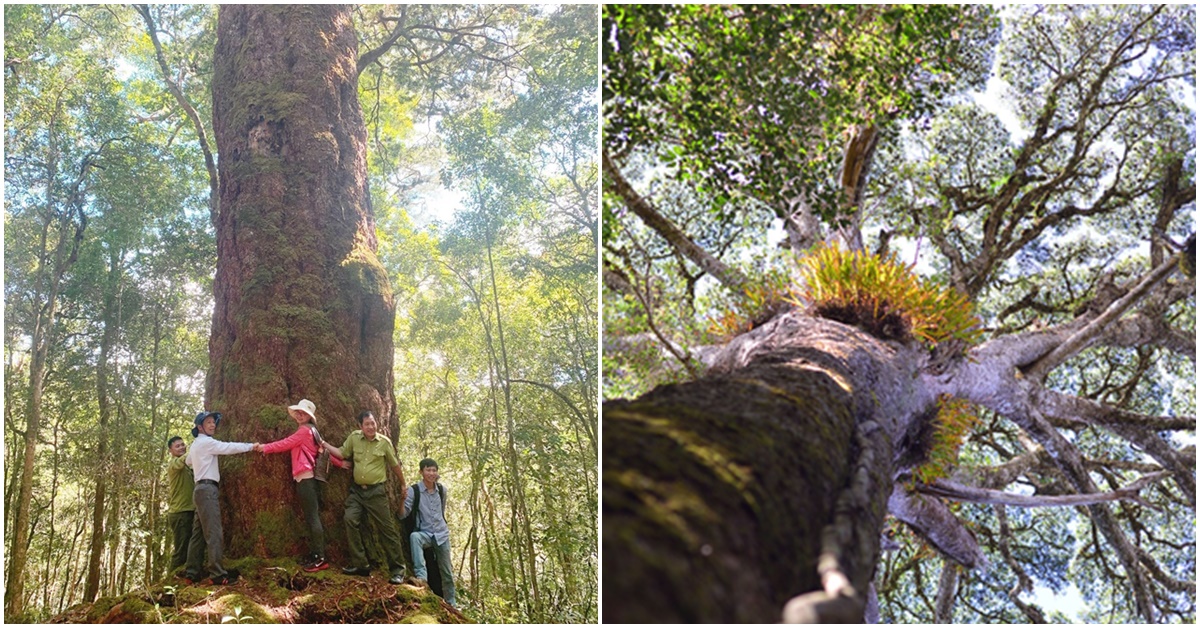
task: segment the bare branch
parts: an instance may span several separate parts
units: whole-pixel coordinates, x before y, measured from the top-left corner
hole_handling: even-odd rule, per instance
[[[1049,372],[1086,347],[1088,343],[1104,331],[1107,326],[1136,303],[1153,287],[1172,273],[1177,267],[1179,255],[1177,253],[1146,275],[1139,284],[1123,297],[1112,304],[1105,312],[1078,331],[1056,348],[1045,355],[1024,371],[1026,376],[1035,381],[1042,381]]]
[[[639,195],[625,179],[605,150],[602,157],[607,186],[625,201],[627,207],[646,223],[651,228],[670,243],[673,247],[729,288],[738,288],[746,283],[746,278],[739,272],[729,267],[696,244],[673,223],[656,210],[646,199]]]
[[[949,480],[937,480],[931,484],[917,484],[914,489],[921,493],[964,502],[1023,507],[1023,508],[1066,507],[1125,500],[1133,501],[1155,510],[1159,508],[1145,502],[1138,497],[1138,492],[1147,486],[1169,476],[1170,472],[1162,471],[1143,476],[1121,489],[1105,493],[1078,494],[1072,495],[1025,495],[963,485]]]
[[[162,79],[169,91],[192,123],[203,155],[209,179],[210,194],[209,201],[211,222],[215,227],[219,210],[219,181],[217,167],[203,122],[195,108],[189,101],[179,85],[170,77],[170,73],[162,47],[157,35],[158,30],[151,15],[149,5],[133,5],[142,17],[148,34],[154,46],[157,62],[162,73]]]

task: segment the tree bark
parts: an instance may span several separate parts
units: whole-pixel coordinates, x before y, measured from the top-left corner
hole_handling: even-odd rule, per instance
[[[357,42],[349,6],[285,5],[223,5],[218,13],[218,38],[214,61],[214,129],[220,160],[220,209],[217,221],[218,264],[214,285],[215,301],[205,407],[225,414],[216,438],[245,442],[281,439],[296,429],[285,408],[305,397],[316,403],[318,427],[325,438],[338,444],[357,424],[355,417],[362,409],[374,412],[385,432],[397,433],[392,373],[394,302],[387,276],[376,255],[375,225],[367,184],[366,131],[357,95]],[[251,454],[222,459],[222,508],[228,535],[228,554],[284,555],[304,550],[288,457]],[[345,556],[341,515],[349,473],[335,473],[331,478],[323,517],[331,560]]]
[[[604,556],[622,569],[605,571],[605,620],[620,622],[778,622],[788,600],[809,592],[829,591],[834,570],[847,578],[852,596],[833,596],[847,601],[860,622],[879,551],[879,533],[892,489],[892,450],[912,421],[924,415],[935,402],[915,376],[921,361],[915,354],[889,347],[857,330],[835,322],[810,318],[792,311],[736,339],[725,348],[708,375],[698,381],[661,387],[633,401],[611,401],[604,405],[603,472]]]

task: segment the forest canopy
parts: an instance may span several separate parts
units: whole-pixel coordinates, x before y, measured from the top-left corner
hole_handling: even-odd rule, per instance
[[[893,260],[969,301],[979,319],[976,337],[937,344],[916,377],[957,399],[961,445],[940,477],[917,481],[899,463],[872,583],[879,620],[890,622],[1195,622],[1195,13],[1191,6],[823,6],[819,7],[606,5],[603,11],[603,334],[605,399],[660,399],[674,382],[720,382],[738,347],[770,346],[773,334],[812,306],[797,266],[818,244]],[[904,502],[941,503],[937,523],[905,510]]]

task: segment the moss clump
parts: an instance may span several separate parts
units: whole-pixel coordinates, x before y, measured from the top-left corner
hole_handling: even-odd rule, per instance
[[[357,243],[349,255],[340,263],[346,278],[346,285],[357,287],[362,294],[380,295],[390,299],[392,293],[387,273],[375,254],[365,244]]]
[[[213,606],[221,615],[222,623],[228,622],[247,623],[277,623],[275,617],[268,609],[241,593],[234,592],[221,596],[214,601]]]
[[[411,615],[400,621],[397,623],[404,624],[438,624],[440,623],[436,617],[425,613],[417,613],[412,615]]]
[[[265,429],[276,429],[284,427],[292,427],[293,422],[285,408],[279,405],[265,405],[260,407],[254,414],[255,420],[258,425]]]
[[[157,619],[154,605],[143,599],[139,594],[132,593],[117,597],[104,597],[97,601],[86,614],[89,622],[123,623],[144,622]]]
[[[231,102],[236,104],[228,114],[229,119],[249,126],[261,120],[272,122],[283,121],[293,114],[298,107],[305,104],[311,97],[307,94],[288,90],[281,78],[268,82],[246,81],[238,84]]]
[[[106,597],[102,597],[93,604],[87,615],[88,621],[93,623],[103,617],[115,606],[120,602],[120,598]]]
[[[255,523],[251,531],[249,538],[264,542],[268,554],[274,556],[282,556],[290,554],[290,543],[296,536],[294,531],[295,521],[290,513],[259,511],[255,517]]]

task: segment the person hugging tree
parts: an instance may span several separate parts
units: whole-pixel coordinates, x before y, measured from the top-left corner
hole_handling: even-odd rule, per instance
[[[320,517],[320,507],[322,500],[322,483],[316,478],[316,471],[319,464],[321,437],[315,425],[315,404],[306,398],[287,408],[289,415],[297,424],[297,430],[287,438],[262,445],[261,450],[264,455],[290,451],[292,475],[296,488],[296,494],[302,508],[308,532],[308,554],[298,559],[304,571],[315,572],[330,567],[325,558],[325,536]],[[330,456],[330,460],[335,466],[344,467],[344,463],[337,456]]]

